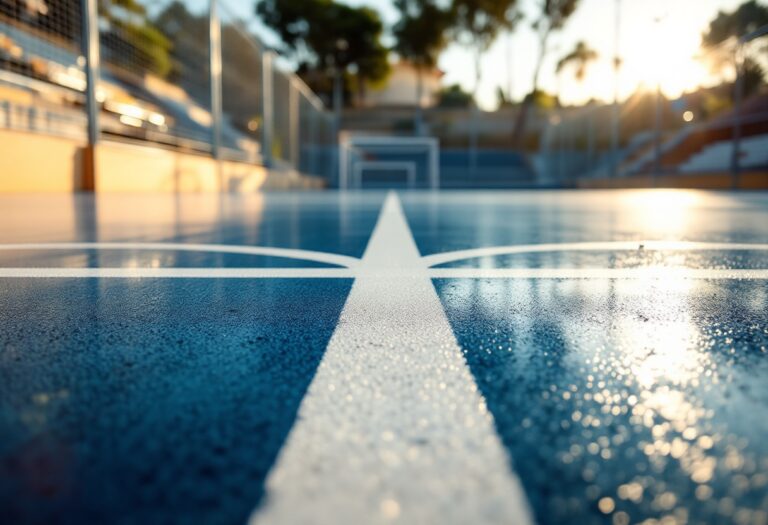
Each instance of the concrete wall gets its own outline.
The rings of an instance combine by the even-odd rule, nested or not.
[[[94,159],[96,174],[94,185],[97,192],[253,192],[265,189],[316,189],[325,186],[322,179],[302,175],[294,171],[271,171],[261,166],[227,161],[219,163],[206,156],[135,144],[104,141],[95,149]],[[50,192],[86,190],[87,180],[84,176],[85,144],[74,140],[18,131],[0,130],[0,192]]]
[[[74,140],[33,133],[0,129],[0,192],[64,192],[82,189],[82,149],[84,144]]]

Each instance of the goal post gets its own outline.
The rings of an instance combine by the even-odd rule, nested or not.
[[[339,147],[339,188],[343,190],[362,187],[362,175],[365,170],[385,170],[404,171],[407,176],[409,187],[415,187],[418,183],[420,171],[425,171],[425,186],[431,189],[440,189],[439,158],[439,140],[433,137],[416,137],[377,135],[367,135],[344,133],[340,136]],[[419,161],[426,165],[426,170],[418,170]]]

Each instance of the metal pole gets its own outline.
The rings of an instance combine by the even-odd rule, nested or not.
[[[475,182],[477,175],[478,137],[478,117],[479,109],[476,102],[473,102],[470,111],[470,125],[469,148],[469,170],[471,179]]]
[[[333,101],[334,121],[332,142],[339,145],[339,136],[341,129],[342,99],[342,71],[337,65],[335,71],[333,91]],[[338,153],[335,158],[334,167],[333,171],[335,175],[338,171],[340,189],[346,189],[347,181],[345,170],[345,165],[346,161],[343,159],[338,159]],[[337,148],[338,152],[344,151],[341,148]],[[342,173],[345,174],[342,181]]]
[[[741,145],[742,127],[741,122],[742,118],[741,114],[742,110],[744,86],[744,75],[743,68],[744,64],[743,55],[743,47],[741,42],[737,50],[736,61],[736,70],[737,76],[734,88],[734,117],[732,143],[731,161],[732,185],[732,189],[738,189],[741,169],[740,164]]]
[[[290,149],[289,147],[291,161],[295,169],[300,171],[300,142],[299,109],[299,95],[297,87],[292,77],[289,86],[289,125]]]
[[[82,0],[81,8],[82,12],[82,48],[85,59],[85,73],[86,79],[85,96],[87,120],[87,146],[84,151],[82,189],[94,191],[96,183],[96,169],[95,148],[98,143],[100,134],[99,117],[99,105],[97,94],[100,73],[99,33],[98,24],[98,0]]]
[[[272,166],[272,141],[274,130],[274,107],[273,92],[274,88],[273,79],[273,65],[274,53],[270,51],[266,51],[262,53],[262,139],[261,151],[263,165],[268,168]]]
[[[430,176],[430,186],[432,190],[438,190],[440,187],[439,156],[438,152],[439,144],[436,139],[434,142],[434,146],[430,148],[430,161],[431,165]]]
[[[210,88],[212,123],[211,151],[214,158],[219,159],[221,152],[222,126],[222,79],[221,28],[217,10],[217,0],[210,0],[209,5],[209,54],[210,76]]]
[[[597,107],[589,108],[589,112],[587,116],[587,126],[588,130],[587,136],[588,140],[587,151],[588,149],[587,160],[587,174],[591,175],[593,168],[593,161],[595,157],[595,144],[596,140],[595,133],[595,114]]]
[[[91,147],[97,144],[99,137],[99,108],[96,93],[99,81],[100,60],[98,22],[97,0],[82,0],[82,19],[83,31],[82,46],[85,57],[85,64],[86,86],[85,93],[88,128],[87,133],[88,143]]]
[[[309,115],[310,120],[309,129],[310,138],[309,141],[310,148],[309,153],[309,171],[313,174],[318,174],[317,163],[317,152],[319,145],[319,141],[317,137],[317,127],[318,111],[315,107],[311,107]]]
[[[733,189],[739,188],[741,170],[740,161],[740,150],[742,135],[742,109],[744,93],[744,68],[745,62],[744,51],[744,46],[749,42],[757,38],[768,35],[768,25],[765,25],[739,39],[735,57],[737,78],[735,83],[734,104],[734,119],[731,160],[732,182]]]
[[[618,174],[618,167],[619,163],[618,152],[620,144],[620,118],[619,95],[620,55],[621,4],[621,0],[615,0],[615,21],[614,64],[614,98],[612,108],[611,147],[611,177],[616,177]]]
[[[661,174],[661,143],[662,121],[662,95],[660,81],[657,85],[656,100],[655,122],[654,145],[654,154],[653,185],[655,187],[657,183],[657,179]]]
[[[338,141],[337,156],[339,166],[338,171],[339,182],[338,183],[339,189],[343,190],[347,190],[349,185],[348,174],[349,165],[348,154],[348,145],[344,139]]]
[[[662,148],[661,140],[663,111],[662,106],[662,99],[661,78],[657,79],[656,94],[655,122],[654,145],[654,164],[652,176],[652,186],[656,187],[662,168],[661,164]],[[668,14],[664,14],[655,18],[654,21],[659,31],[663,23]],[[659,49],[657,59],[660,63],[664,57],[662,56],[663,50]]]

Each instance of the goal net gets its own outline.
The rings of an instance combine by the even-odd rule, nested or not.
[[[404,185],[409,188],[423,188],[438,189],[440,185],[439,162],[439,141],[433,137],[418,137],[352,134],[346,132],[340,136],[339,149],[339,189],[359,189],[364,187]]]

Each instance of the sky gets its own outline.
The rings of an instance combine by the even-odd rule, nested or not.
[[[593,98],[612,101],[614,89],[612,62],[615,48],[616,4],[621,4],[619,52],[623,62],[619,85],[620,97],[625,98],[639,87],[655,88],[657,81],[667,96],[675,97],[700,85],[712,84],[714,80],[705,63],[697,58],[702,33],[718,10],[733,10],[743,0],[581,0],[580,6],[563,30],[552,37],[549,56],[542,70],[540,86],[550,92],[560,91],[565,103],[581,103]],[[511,35],[503,34],[482,58],[482,77],[478,92],[479,105],[485,109],[493,109],[496,105],[499,86],[519,100],[532,89],[532,76],[538,45],[530,21],[540,0],[520,0],[521,9],[528,16]],[[445,72],[444,81],[446,85],[459,84],[467,91],[474,91],[474,53],[460,44],[452,44],[441,56],[439,67]],[[555,72],[556,62],[582,40],[599,53],[599,58],[589,69],[583,83],[576,82],[572,71],[564,71],[559,81]],[[367,5],[378,9],[388,27],[397,22],[398,15],[390,0],[342,0],[353,5]],[[244,18],[253,19],[253,3],[245,0],[223,0],[231,10],[238,12]],[[269,43],[276,43],[276,38],[266,27],[254,21],[255,30]]]

